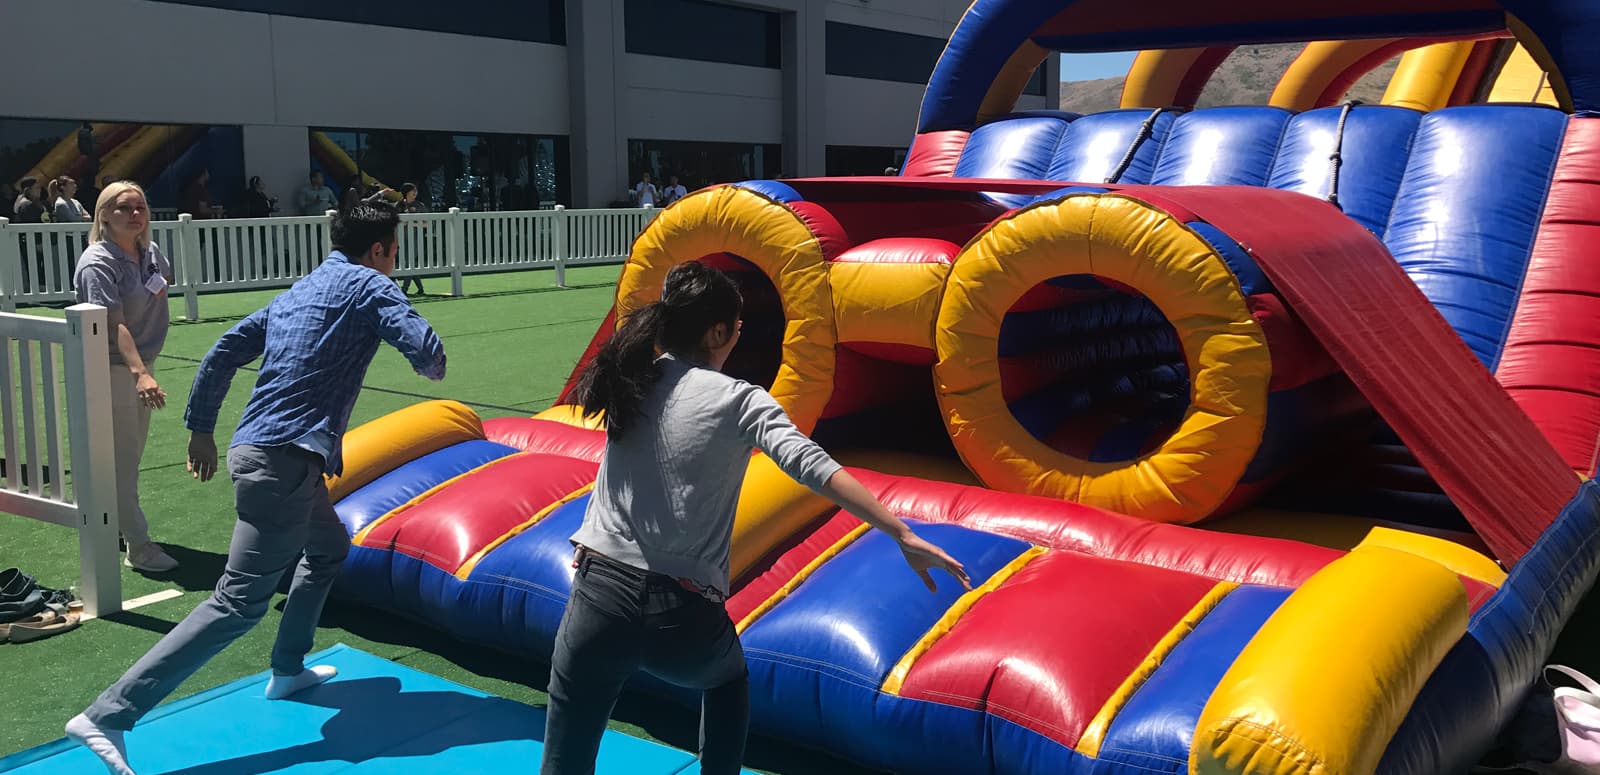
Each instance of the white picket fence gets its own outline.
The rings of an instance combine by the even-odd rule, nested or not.
[[[651,209],[568,210],[559,206],[553,210],[502,212],[464,212],[454,208],[446,213],[404,215],[395,277],[450,275],[453,295],[461,295],[464,274],[552,268],[557,286],[564,285],[566,267],[625,261],[633,240],[659,211]],[[199,319],[199,295],[217,292],[286,287],[315,268],[330,251],[331,212],[326,216],[250,219],[196,220],[182,213],[176,221],[152,221],[152,237],[173,262],[176,277],[173,292],[185,298],[186,318]],[[88,224],[11,224],[0,218],[0,309],[15,310],[18,306],[74,300],[71,273],[87,242]]]
[[[67,308],[65,320],[0,312],[0,435],[4,457],[0,464],[0,511],[78,530],[81,563],[79,591],[88,616],[103,616],[121,610],[119,531],[113,445],[109,441],[112,418],[106,309],[85,303]],[[63,450],[63,424],[68,442]]]

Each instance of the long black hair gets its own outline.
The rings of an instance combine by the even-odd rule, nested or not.
[[[655,361],[658,350],[694,357],[703,356],[703,336],[718,323],[734,327],[742,310],[742,299],[736,283],[723,272],[699,262],[688,262],[670,269],[664,281],[661,299],[635,311],[600,349],[579,378],[575,388],[575,399],[587,418],[603,413],[606,430],[612,438],[620,438],[636,421],[644,398],[661,375]]]

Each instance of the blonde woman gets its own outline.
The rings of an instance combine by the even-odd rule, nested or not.
[[[109,184],[98,198],[88,245],[76,264],[75,279],[77,301],[103,306],[108,310],[114,438],[121,532],[127,544],[126,566],[144,572],[172,571],[179,563],[150,539],[148,523],[139,505],[138,475],[153,410],[164,408],[166,395],[153,376],[153,366],[164,345],[169,323],[167,287],[173,282],[172,266],[164,253],[151,241],[149,208],[142,188],[129,180]]]

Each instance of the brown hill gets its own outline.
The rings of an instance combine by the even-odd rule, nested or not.
[[[1223,62],[1206,86],[1198,102],[1199,108],[1226,105],[1266,104],[1277,81],[1302,48],[1301,44],[1241,46]],[[1061,82],[1060,109],[1089,114],[1119,107],[1124,77]],[[1346,96],[1374,104],[1379,101],[1399,62],[1397,56],[1362,78]]]

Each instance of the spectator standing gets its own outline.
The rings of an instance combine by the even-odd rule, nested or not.
[[[43,223],[46,211],[40,184],[35,177],[29,176],[21,179],[18,183],[18,195],[14,202],[13,210],[15,223]]]
[[[670,205],[687,195],[687,189],[679,181],[678,176],[674,175],[669,177],[667,186],[663,189],[661,205],[663,207]]]
[[[242,193],[238,206],[239,216],[245,218],[263,218],[270,217],[277,208],[277,200],[266,193],[262,179],[258,176],[254,176],[249,179],[246,190]]]
[[[131,181],[110,184],[102,193],[89,234],[89,245],[78,260],[75,276],[77,302],[105,306],[110,341],[112,426],[121,531],[127,543],[126,566],[149,573],[171,571],[179,564],[150,538],[148,521],[139,504],[138,476],[153,411],[164,407],[166,394],[153,376],[153,367],[163,348],[169,324],[168,288],[173,281],[173,268],[161,249],[151,241],[149,209],[143,190]]]
[[[644,172],[640,181],[634,188],[634,197],[635,205],[639,207],[654,206],[659,198],[659,191],[652,181],[652,175],[648,172]]]
[[[213,205],[208,187],[209,181],[209,170],[202,168],[183,189],[180,198],[180,212],[190,213],[194,219],[206,219],[222,216],[222,207]]]
[[[428,205],[419,199],[419,191],[415,184],[408,182],[401,187],[401,199],[397,207],[401,214],[421,214],[429,212]],[[418,296],[424,294],[422,276],[409,276],[401,278],[400,285],[402,292],[409,294],[410,285],[414,282]],[[428,228],[426,223],[415,223],[416,227],[420,229]]]
[[[49,198],[53,203],[52,223],[62,223],[87,222],[91,220],[90,214],[76,198],[77,184],[73,178],[63,175],[51,181],[48,188]]]
[[[296,201],[299,213],[306,216],[324,215],[327,211],[336,209],[338,200],[333,191],[326,186],[323,175],[319,170],[310,173],[308,185],[301,188],[297,194]]]

